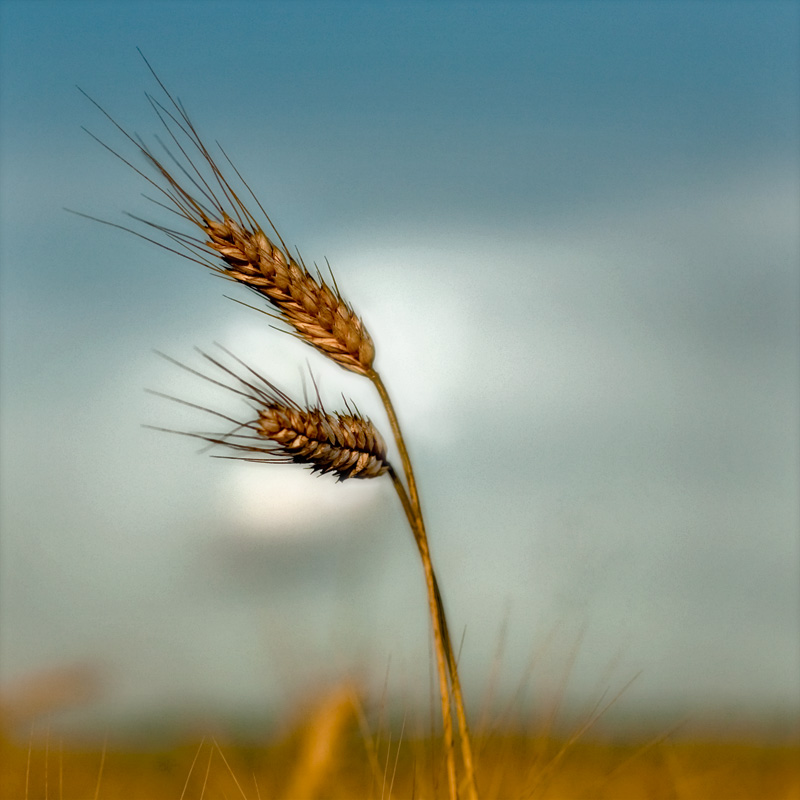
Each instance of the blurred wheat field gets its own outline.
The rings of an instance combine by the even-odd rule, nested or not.
[[[160,749],[94,745],[81,747],[46,736],[41,730],[28,742],[4,738],[0,744],[2,798],[9,800],[118,800],[181,800],[237,798],[268,800],[435,798],[447,796],[447,782],[440,738],[400,738],[400,731],[366,738],[352,715],[329,707],[326,714],[314,714],[280,738],[265,745],[209,738]],[[686,800],[789,800],[800,797],[800,746],[704,741],[661,741],[618,742],[587,739],[571,741],[534,733],[497,731],[474,739],[481,796],[490,800],[537,798],[544,800],[624,800],[628,798]]]

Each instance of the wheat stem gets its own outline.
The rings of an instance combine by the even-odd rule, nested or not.
[[[390,475],[407,517],[419,550],[424,569],[429,607],[433,630],[443,722],[444,745],[446,757],[450,800],[457,800],[458,796],[454,750],[454,738],[452,712],[448,682],[448,660],[446,652],[442,609],[437,601],[438,589],[423,529],[419,525],[418,518],[402,482],[394,470],[390,469]]]
[[[466,715],[455,655],[447,624],[444,606],[433,566],[417,488],[412,466],[400,425],[389,394],[378,372],[371,368],[366,376],[373,382],[384,405],[401,458],[408,487],[408,494],[392,469],[391,473],[395,488],[403,503],[425,570],[429,604],[440,673],[440,691],[447,691],[446,681],[442,682],[441,671],[443,667],[440,658],[444,659],[449,675],[459,728],[459,738],[466,775],[469,800],[479,800],[475,776],[474,763]]]

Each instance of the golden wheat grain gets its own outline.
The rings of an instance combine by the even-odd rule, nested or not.
[[[203,232],[198,236],[144,219],[139,220],[160,233],[178,247],[172,247],[135,231],[131,232],[207,267],[229,279],[243,284],[255,292],[275,310],[279,319],[293,327],[299,337],[348,370],[365,375],[371,370],[375,354],[373,341],[362,321],[342,297],[334,279],[330,287],[317,269],[314,275],[307,269],[300,256],[294,258],[256,197],[221,148],[223,155],[261,212],[266,225],[262,225],[245,205],[212,156],[182,106],[158,80],[168,99],[167,105],[147,96],[176,150],[167,152],[176,167],[171,170],[138,138],[127,132],[91,97],[87,96],[144,156],[157,175],[150,177],[109,146],[90,133],[102,145],[144,178],[158,191],[165,202],[155,200]],[[265,227],[273,233],[277,243],[265,231]],[[209,259],[209,250],[217,258]]]
[[[261,453],[265,457],[246,457],[245,460],[304,464],[314,472],[335,474],[339,480],[378,477],[391,471],[384,440],[372,422],[348,404],[346,412],[327,413],[319,400],[316,405],[300,404],[250,367],[236,359],[248,373],[243,376],[213,357],[201,351],[202,356],[237,382],[232,386],[189,367],[169,357],[163,356],[188,371],[243,397],[255,412],[255,416],[242,421],[205,407],[174,398],[183,404],[202,409],[233,424],[234,428],[225,434],[188,433],[187,435],[240,452]]]
[[[208,237],[206,245],[217,252],[225,264],[225,276],[244,284],[266,298],[295,329],[303,339],[345,368],[364,375],[371,368],[375,353],[373,342],[362,322],[337,291],[309,272],[268,238],[262,229],[236,221],[223,211],[221,220],[203,219],[198,215],[190,219],[203,228]]]

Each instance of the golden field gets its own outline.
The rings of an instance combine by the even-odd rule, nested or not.
[[[270,800],[434,798],[447,797],[445,766],[440,737],[409,738],[400,730],[377,735],[366,732],[360,711],[340,696],[324,703],[292,729],[261,745],[211,735],[177,745],[124,747],[117,743],[75,745],[37,728],[27,740],[4,738],[0,744],[0,783],[4,800],[228,800]],[[536,798],[552,800],[786,800],[800,799],[800,746],[757,743],[698,741],[666,738],[624,743],[590,737],[562,738],[532,733],[499,731],[474,737],[478,785],[482,800]]]

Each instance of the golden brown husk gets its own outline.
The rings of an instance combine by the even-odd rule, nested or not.
[[[301,265],[275,245],[260,228],[250,229],[224,214],[221,220],[206,219],[197,222],[208,235],[207,246],[221,257],[225,265],[222,269],[225,275],[248,286],[264,297],[278,310],[285,321],[292,325],[303,339],[345,368],[360,374],[367,374],[374,359],[374,345],[362,322],[337,293],[322,281],[318,281]]]
[[[385,474],[389,468],[384,441],[370,420],[355,414],[328,414],[320,408],[298,408],[276,404],[259,410],[259,420],[254,426],[259,435],[278,445],[279,451],[290,457],[292,461],[310,465],[313,470],[325,473],[333,472],[342,480],[349,478],[372,478]]]

